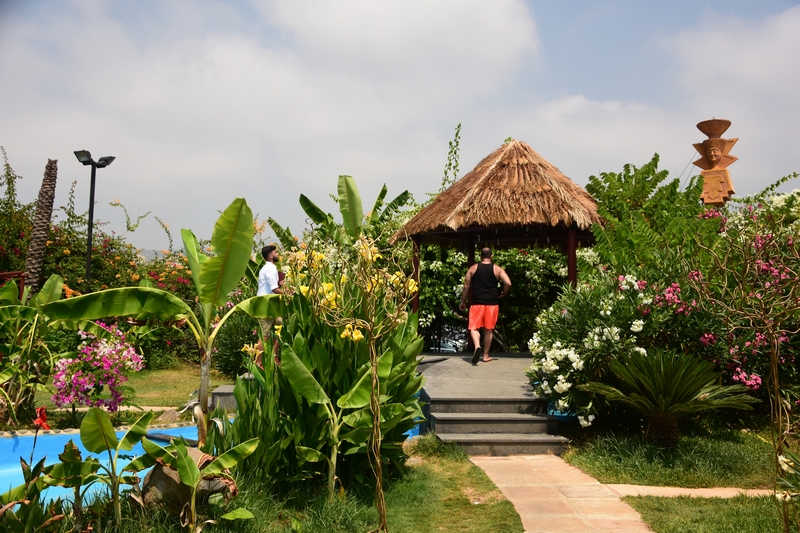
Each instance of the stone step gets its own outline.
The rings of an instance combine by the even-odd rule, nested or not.
[[[432,412],[441,413],[507,413],[530,414],[547,414],[547,400],[538,398],[526,397],[486,398],[432,398],[423,394],[421,399],[429,404]]]
[[[525,454],[535,455],[548,453],[559,455],[564,452],[569,441],[565,437],[545,434],[479,434],[437,433],[437,437],[444,442],[456,442],[469,455],[503,456]]]
[[[212,410],[219,407],[229,412],[236,411],[237,406],[235,398],[233,394],[234,385],[221,385],[212,391],[210,397],[210,409]]]
[[[431,428],[438,433],[477,434],[498,433],[521,434],[543,434],[547,433],[554,434],[558,432],[558,422],[554,417],[546,415],[539,415],[512,413],[452,413],[446,412],[442,413],[438,411],[431,413]],[[433,407],[438,408],[438,403]]]

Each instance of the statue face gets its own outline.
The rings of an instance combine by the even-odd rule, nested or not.
[[[710,147],[707,152],[707,157],[710,162],[715,165],[719,163],[721,159],[721,150],[716,147]]]

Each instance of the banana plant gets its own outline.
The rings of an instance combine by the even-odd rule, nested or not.
[[[343,219],[341,226],[335,222],[333,215],[326,213],[305,195],[301,194],[299,201],[301,206],[310,219],[316,226],[315,230],[320,238],[333,240],[338,242],[353,243],[363,232],[374,237],[380,227],[384,224],[405,205],[411,197],[409,191],[404,191],[387,204],[383,204],[388,190],[384,184],[370,212],[364,216],[361,197],[354,179],[350,176],[342,175],[338,179],[336,199]],[[273,219],[269,217],[268,222],[283,246],[288,249],[297,244],[289,228],[282,227]]]
[[[178,471],[181,482],[191,488],[191,494],[188,509],[184,508],[181,514],[184,527],[188,526],[191,533],[199,533],[206,524],[215,524],[215,520],[207,520],[197,525],[197,492],[201,482],[205,479],[220,478],[236,486],[228,470],[241,462],[256,450],[259,444],[258,439],[254,438],[240,444],[215,459],[201,469],[190,456],[184,443],[181,439],[173,439],[171,445],[167,447],[162,447],[146,438],[142,440],[143,449],[147,452],[149,460],[138,460],[131,464],[136,468],[148,466],[158,460]],[[219,517],[226,520],[247,519],[253,518],[252,513],[243,508],[238,508]]]
[[[25,482],[0,496],[0,530],[15,533],[39,532],[43,533],[56,532],[62,530],[62,522],[66,516],[63,503],[59,498],[49,503],[43,502],[42,491],[47,487],[40,481],[44,474],[46,458],[42,458],[39,462],[31,466],[24,459],[20,458],[23,475]]]
[[[146,434],[153,415],[152,410],[144,414],[125,432],[121,439],[118,439],[108,414],[101,409],[95,407],[88,410],[81,424],[80,431],[81,442],[88,452],[99,454],[106,453],[108,457],[108,465],[91,460],[80,462],[74,457],[70,457],[73,464],[65,464],[48,472],[49,477],[53,480],[50,484],[59,484],[58,480],[72,478],[73,484],[79,481],[85,485],[100,482],[108,486],[111,494],[115,523],[119,528],[122,519],[119,490],[122,484],[138,484],[138,476],[124,472],[135,472],[129,463],[123,470],[119,468],[119,460],[133,458],[124,452],[129,452]],[[88,471],[84,478],[74,479],[75,470]],[[94,462],[97,468],[94,473],[90,473],[95,467]]]
[[[52,325],[51,320],[42,312],[48,303],[61,298],[63,279],[54,274],[47,280],[42,289],[34,298],[29,299],[29,290],[27,286],[20,301],[16,284],[13,280],[0,289],[0,337],[4,342],[0,344],[0,353],[7,354],[0,362],[0,396],[9,407],[8,419],[16,422],[16,412],[19,407],[32,404],[36,390],[47,390],[45,383],[56,357],[51,351],[47,343],[40,340],[46,339]]]
[[[200,309],[199,317],[184,301],[168,292],[150,287],[134,287],[111,289],[51,303],[45,308],[49,317],[64,320],[89,320],[111,317],[131,316],[172,321],[184,319],[195,338],[200,352],[201,374],[198,404],[195,410],[200,447],[205,443],[208,429],[208,402],[211,360],[215,340],[220,329],[235,311],[242,310],[256,318],[268,318],[281,316],[283,305],[277,295],[256,296],[228,310],[224,307],[228,296],[244,276],[250,260],[253,238],[253,213],[243,198],[236,198],[223,212],[217,221],[212,234],[210,256],[202,250],[191,230],[182,230],[184,249],[188,259]]]

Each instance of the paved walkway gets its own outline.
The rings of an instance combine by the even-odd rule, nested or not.
[[[703,497],[732,497],[742,493],[753,495],[772,494],[769,490],[757,491],[732,488],[688,489],[668,487],[651,487],[628,485],[605,485],[554,455],[529,455],[501,457],[473,456],[471,461],[485,471],[489,477],[512,503],[521,517],[525,533],[596,533],[603,532],[630,533],[651,532],[640,516],[630,505],[620,500],[621,496],[639,495],[672,496],[685,495]]]

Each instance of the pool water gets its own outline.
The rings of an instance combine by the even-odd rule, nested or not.
[[[0,494],[18,486],[24,482],[19,458],[30,459],[35,437],[26,435],[0,438]],[[97,458],[104,466],[109,464],[108,454],[93,454],[86,451],[82,444],[78,433],[66,434],[40,433],[36,441],[33,464],[44,458],[47,465],[58,462],[58,455],[62,453],[67,442],[72,440],[79,449],[84,460],[91,456]],[[182,437],[188,440],[197,440],[197,426],[186,426],[166,429],[155,429],[148,434],[148,438],[156,441],[155,434]],[[49,487],[44,494],[44,500],[50,500],[59,497],[72,499],[73,489],[61,487]],[[145,454],[141,444],[137,444],[132,451],[121,452],[126,455],[137,456]],[[409,438],[419,434],[419,426],[416,426],[404,434]],[[104,490],[105,485],[96,482],[90,492],[91,493]],[[119,471],[131,460],[119,459],[117,466]],[[117,439],[121,439],[125,431],[116,432]],[[137,474],[143,479],[146,471]],[[163,446],[164,442],[157,442]]]
[[[21,456],[26,462],[30,460],[34,437],[26,435],[0,438],[0,495],[5,492],[24,483],[24,479],[19,460]],[[78,433],[64,434],[40,433],[36,441],[36,446],[33,458],[33,464],[46,457],[45,464],[53,464],[58,462],[58,455],[62,453],[67,442],[72,440],[79,449],[84,460],[91,456],[97,458],[104,466],[109,464],[108,453],[93,454],[86,451],[82,444]],[[153,432],[188,439],[197,439],[197,426],[186,426],[163,429],[154,429]],[[51,487],[47,489],[45,499],[49,500],[58,497],[71,497],[74,490],[61,487]],[[137,444],[132,451],[125,451],[121,454],[133,456],[143,455],[144,451],[141,444]],[[131,461],[121,458],[116,465],[119,471]],[[102,490],[104,485],[97,483],[93,486],[98,490]],[[120,431],[116,433],[119,440],[127,431]],[[138,475],[143,479],[144,471]]]

